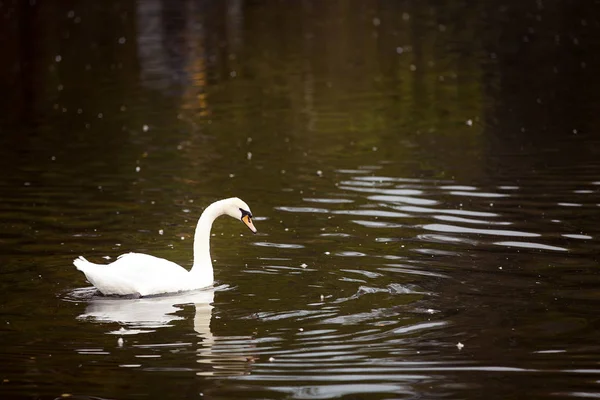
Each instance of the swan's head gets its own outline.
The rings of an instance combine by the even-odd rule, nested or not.
[[[238,198],[230,198],[225,201],[225,213],[230,216],[241,221],[254,233],[258,232],[252,221],[253,216],[249,207],[244,201]]]

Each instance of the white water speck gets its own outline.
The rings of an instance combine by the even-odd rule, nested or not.
[[[56,55],[55,57],[55,61],[58,63],[59,62],[61,62],[62,58],[62,56],[60,55]]]
[[[323,254],[328,255],[332,254],[328,251],[327,251]]]
[[[140,172],[141,168],[138,166],[136,166],[135,170],[137,171],[135,172]]]
[[[142,128],[144,132],[147,132],[149,129],[148,125],[144,124]]]
[[[297,329],[301,332],[302,332],[305,330],[302,328]]]
[[[159,235],[163,235],[164,234],[164,230],[162,229],[161,229],[158,231]]]
[[[323,176],[323,172],[321,170],[317,170],[316,173],[319,177]]]
[[[397,54],[401,54],[405,51],[404,50],[403,48],[399,46],[400,47],[396,47],[396,50]]]
[[[180,237],[181,240],[185,240],[185,237],[183,236]]]
[[[105,260],[109,260],[112,258],[109,256],[104,256],[101,258],[107,259]]]
[[[269,360],[269,362],[274,362],[275,360],[275,358],[274,357],[270,357]]]
[[[100,119],[103,118],[103,113],[98,113],[97,117]]]
[[[381,20],[379,18],[375,17],[376,18],[373,18],[372,22],[374,26],[379,26],[381,24]]]
[[[305,263],[303,263],[299,266],[302,268],[306,268],[307,266],[307,264]]]
[[[124,44],[126,43],[126,39],[125,37],[121,37],[118,39],[118,43],[120,44]]]
[[[466,125],[471,126],[473,125],[473,121],[470,119],[469,119],[466,121]]]
[[[230,178],[234,178],[235,176],[236,175],[232,173],[230,174],[229,175]]]
[[[247,152],[247,160],[251,160],[252,158],[252,154],[251,152]]]
[[[119,337],[117,341],[117,343],[119,347],[123,347],[124,342],[123,338]]]
[[[320,296],[320,300],[323,301],[324,301],[325,297],[325,296],[321,294]]]
[[[459,341],[456,345],[456,346],[459,350],[463,350],[462,349],[464,346],[465,345],[460,342]]]

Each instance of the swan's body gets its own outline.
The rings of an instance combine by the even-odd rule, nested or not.
[[[213,268],[209,250],[210,232],[214,220],[221,215],[228,215],[241,220],[256,234],[256,230],[252,222],[252,215],[247,204],[238,198],[230,198],[215,202],[205,209],[200,218],[197,225],[194,238],[194,261],[190,272],[177,264],[168,260],[141,253],[129,253],[121,255],[112,263],[105,265],[91,263],[83,257],[76,258],[73,262],[77,269],[83,272],[87,279],[91,283],[104,295],[129,295],[146,296],[192,290],[211,286],[214,281]]]

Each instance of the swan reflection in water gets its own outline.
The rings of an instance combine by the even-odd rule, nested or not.
[[[173,327],[173,322],[186,319],[186,317],[177,314],[184,306],[193,305],[195,309],[193,325],[195,331],[200,339],[196,350],[197,362],[204,366],[198,369],[197,375],[215,375],[224,376],[249,374],[254,359],[255,343],[253,337],[215,337],[212,332],[210,326],[212,315],[214,296],[216,290],[225,290],[226,286],[163,296],[139,298],[116,298],[98,296],[94,287],[79,289],[72,294],[80,301],[87,297],[88,304],[84,313],[78,316],[78,320],[85,320],[98,323],[118,323],[121,327],[117,330],[108,331],[107,334],[123,336],[154,332],[158,329]],[[152,347],[171,347],[166,344],[145,345],[141,344],[135,344],[131,347],[147,348]]]

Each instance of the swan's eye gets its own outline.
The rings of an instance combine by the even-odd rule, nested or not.
[[[246,216],[250,219],[253,218],[251,213],[241,208],[239,209],[242,215],[241,219],[243,220]]]

